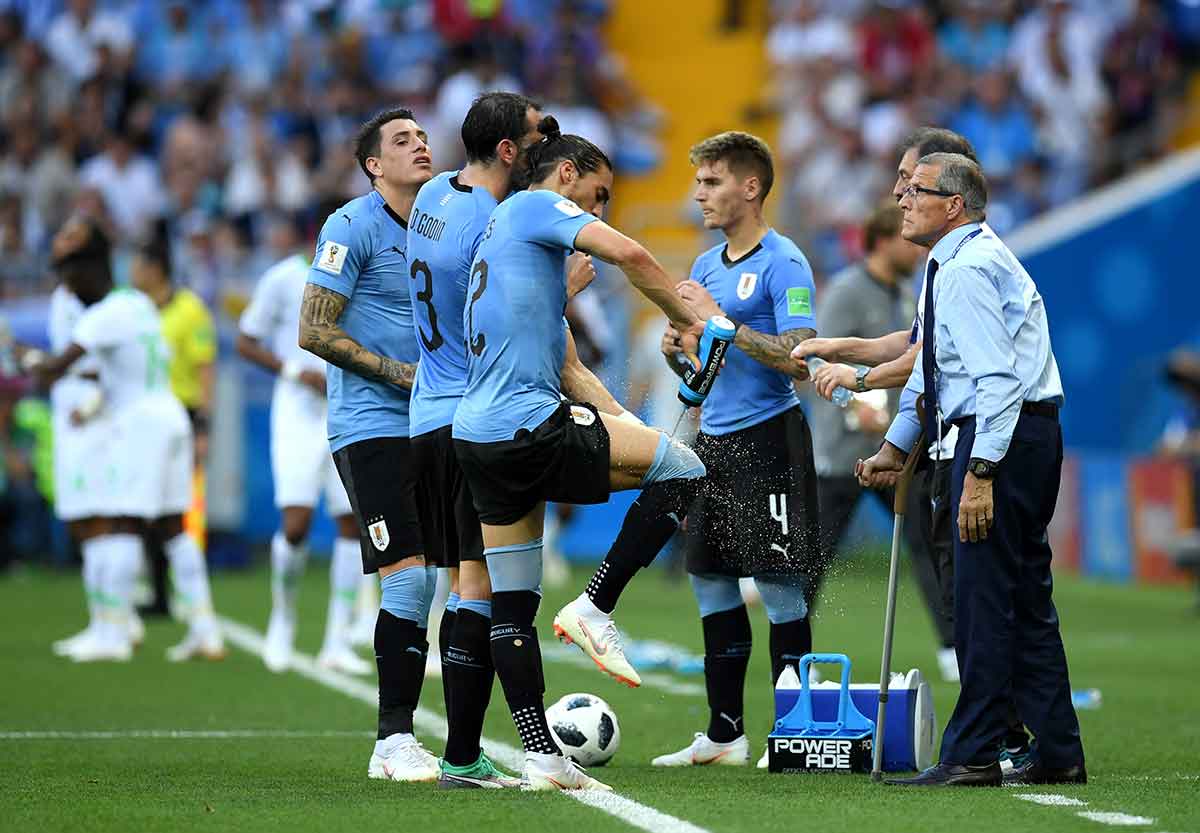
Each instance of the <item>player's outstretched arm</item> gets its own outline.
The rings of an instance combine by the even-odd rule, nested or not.
[[[593,405],[602,413],[619,416],[626,411],[611,394],[595,374],[580,361],[571,329],[566,328],[566,351],[561,376],[561,391],[569,399],[579,402],[586,402]]]
[[[777,335],[759,332],[744,324],[738,326],[733,344],[756,361],[768,367],[789,374],[795,365],[791,357],[792,350],[802,342],[815,336],[816,330],[806,327],[787,330]],[[677,289],[681,297],[689,303],[698,314],[705,318],[724,314],[711,295],[702,285],[692,279],[679,283]]]
[[[648,250],[639,243],[616,230],[602,221],[589,223],[580,230],[575,239],[575,248],[618,266],[624,273],[632,285],[666,314],[672,325],[680,333],[684,352],[696,367],[699,361],[695,358],[699,337],[703,332],[704,322],[690,306],[676,293],[673,280]]]
[[[865,382],[867,389],[883,389],[902,388],[908,380],[921,351],[921,341],[908,347],[906,351],[897,358],[875,366],[868,374]]]
[[[909,347],[910,331],[900,330],[878,338],[868,339],[853,337],[825,338],[815,338],[809,339],[799,345],[797,359],[814,355],[831,362],[842,362],[874,367],[903,358]],[[902,385],[907,379],[906,373],[897,386]],[[878,384],[874,387],[886,387]]]
[[[378,380],[411,390],[415,376],[416,365],[402,362],[369,351],[349,336],[337,323],[349,299],[334,291],[308,282],[303,296],[299,331],[299,346],[340,368],[367,378]]]

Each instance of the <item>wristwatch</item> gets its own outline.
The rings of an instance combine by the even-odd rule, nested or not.
[[[990,480],[994,478],[998,469],[999,463],[980,458],[970,458],[968,465],[968,471],[979,479]]]
[[[868,391],[866,384],[866,379],[871,369],[867,367],[861,367],[856,371],[855,378],[855,392],[862,393]]]

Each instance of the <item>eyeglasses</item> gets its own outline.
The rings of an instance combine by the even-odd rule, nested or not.
[[[901,199],[906,198],[914,198],[921,194],[927,194],[942,197],[960,196],[958,193],[926,188],[915,184],[910,184],[901,192]]]

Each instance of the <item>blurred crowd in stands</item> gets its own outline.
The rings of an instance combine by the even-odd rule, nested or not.
[[[768,105],[782,119],[775,149],[786,173],[781,226],[800,241],[820,274],[830,274],[860,252],[860,221],[895,179],[896,142],[915,125],[932,124],[950,127],[972,140],[990,184],[989,221],[1002,235],[1035,215],[1163,155],[1169,148],[1185,102],[1189,68],[1197,51],[1197,3],[1185,0],[775,0],[767,43],[772,79]]]
[[[442,169],[460,162],[459,125],[475,94],[495,87],[533,92],[569,131],[586,134],[611,153],[623,173],[652,170],[660,154],[654,136],[660,114],[637,94],[599,33],[608,0],[58,0],[0,0],[0,299],[47,292],[53,282],[43,260],[49,236],[70,211],[84,211],[102,220],[122,244],[133,245],[157,234],[169,239],[179,280],[220,309],[228,296],[243,297],[264,268],[295,245],[290,219],[312,229],[331,209],[364,191],[366,183],[347,146],[358,124],[385,103],[401,102],[414,109],[434,141],[435,164]]]

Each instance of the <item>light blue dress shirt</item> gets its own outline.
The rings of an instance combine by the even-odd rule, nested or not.
[[[940,264],[934,281],[936,385],[944,421],[975,415],[977,422],[971,456],[998,462],[1006,455],[1023,401],[1047,401],[1061,406],[1064,399],[1058,368],[1052,351],[1044,303],[1031,277],[1013,254],[988,226],[974,222],[954,229],[933,247],[929,260]],[[907,453],[920,434],[921,426],[914,407],[916,396],[924,391],[922,365],[918,359],[906,385],[901,407],[885,439]]]

